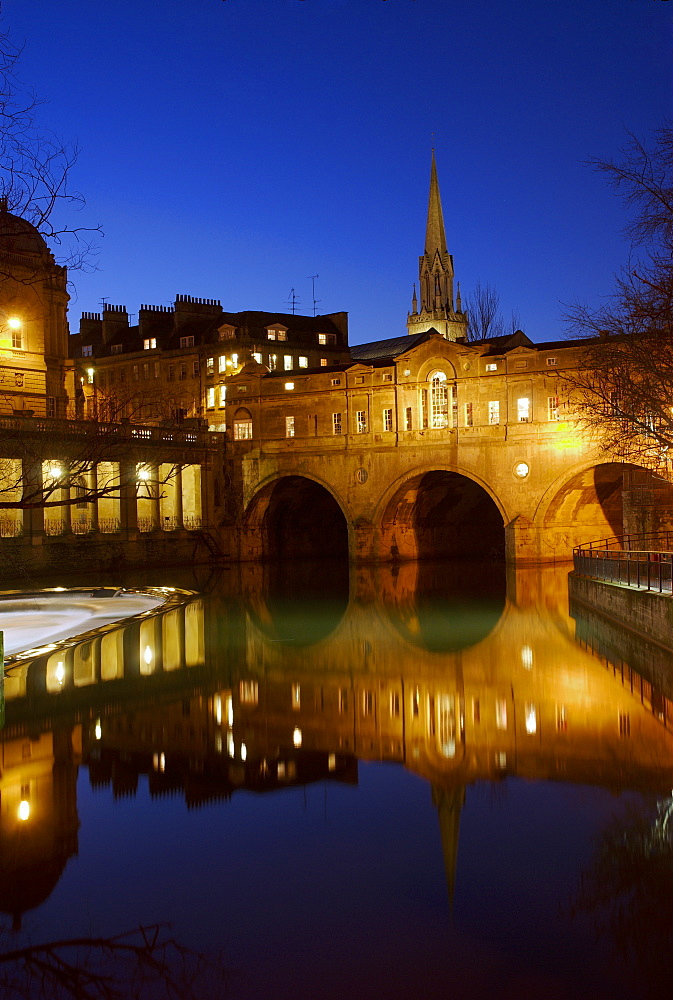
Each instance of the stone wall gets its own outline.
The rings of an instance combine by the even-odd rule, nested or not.
[[[569,577],[569,593],[571,601],[578,602],[648,639],[673,649],[673,600],[671,596],[631,589],[607,582],[591,580],[571,573]]]

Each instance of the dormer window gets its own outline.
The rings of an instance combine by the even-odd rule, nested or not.
[[[335,344],[336,342],[336,335],[332,334],[318,333],[318,343],[323,346]]]
[[[287,329],[276,326],[271,327],[267,327],[267,336],[268,340],[285,341],[287,340]]]
[[[497,371],[498,368],[497,363],[487,363],[484,369],[488,372],[493,372]]]
[[[228,340],[235,338],[235,328],[231,326],[224,325],[218,329],[218,336],[220,341]]]
[[[194,336],[186,336],[180,338],[180,348],[187,348],[194,347]]]
[[[557,365],[557,358],[555,357],[547,357],[546,362],[547,366],[552,367],[558,366]]]
[[[155,349],[157,345],[156,338],[148,338],[143,340],[143,346],[144,350],[148,350]]]
[[[121,354],[123,351],[123,344],[115,344],[111,345],[111,354]]]
[[[87,345],[82,347],[82,357],[88,357],[92,356],[92,345]],[[12,347],[15,346],[13,341]],[[14,335],[13,338],[14,341]]]

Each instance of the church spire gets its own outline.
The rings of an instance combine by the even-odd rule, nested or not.
[[[434,149],[432,149],[430,191],[429,196],[425,243],[425,255],[432,258],[437,250],[442,254],[447,254],[447,249],[441,201],[438,182]]]
[[[407,320],[408,332],[413,335],[433,329],[449,340],[465,340],[467,323],[459,301],[454,307],[454,278],[453,259],[447,248],[443,216],[434,150],[432,152],[430,182],[424,252],[419,259],[419,290],[418,313],[415,305]]]

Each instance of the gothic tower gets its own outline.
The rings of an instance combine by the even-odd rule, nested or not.
[[[419,258],[419,282],[420,304],[414,287],[411,312],[408,316],[407,324],[409,334],[414,335],[434,328],[448,340],[465,340],[468,320],[462,309],[459,288],[454,306],[454,279],[453,256],[448,254],[434,152],[432,154],[429,198],[424,253]]]

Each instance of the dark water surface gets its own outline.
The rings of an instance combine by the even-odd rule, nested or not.
[[[666,995],[673,967],[673,840],[667,821],[673,778],[673,703],[668,659],[575,608],[568,612],[567,567],[510,571],[496,564],[416,564],[366,571],[325,563],[234,569],[195,578],[177,571],[98,583],[170,585],[200,591],[163,610],[12,667],[7,677],[0,788],[0,922],[4,952],[56,938],[117,935],[141,925],[168,923],[177,942],[207,958],[219,954],[228,973],[206,976],[195,995],[300,1000],[307,998],[627,998]],[[55,996],[35,976],[24,981],[24,996]],[[164,996],[156,984],[142,996]]]

